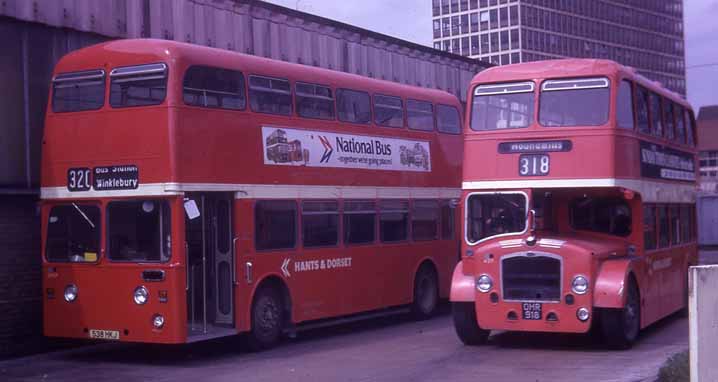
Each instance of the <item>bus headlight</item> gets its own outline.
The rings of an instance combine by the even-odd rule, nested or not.
[[[490,276],[484,274],[479,276],[476,280],[476,289],[483,293],[487,293],[491,290],[493,286],[493,282]]]
[[[577,310],[577,317],[581,322],[585,322],[586,321],[590,318],[590,313],[588,309],[583,307]]]
[[[155,314],[152,319],[152,323],[154,328],[156,329],[160,329],[164,326],[165,320],[163,316],[159,314]]]
[[[70,285],[67,285],[64,291],[64,298],[67,302],[71,302],[75,301],[78,295],[78,290],[77,286],[73,284],[68,284]]]
[[[578,275],[580,276],[575,276],[572,281],[571,287],[572,291],[576,294],[581,295],[585,294],[588,290],[589,285],[588,284],[588,280],[583,276]]]
[[[148,299],[149,293],[147,289],[143,286],[138,286],[134,291],[133,298],[135,303],[139,305],[142,305],[146,303]]]

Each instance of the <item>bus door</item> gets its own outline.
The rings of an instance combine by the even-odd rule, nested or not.
[[[234,324],[234,294],[233,269],[234,265],[232,235],[232,193],[192,193],[185,196],[186,242],[188,271],[187,304],[190,335],[215,334],[222,328],[232,328]]]

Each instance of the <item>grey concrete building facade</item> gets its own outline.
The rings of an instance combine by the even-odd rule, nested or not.
[[[489,65],[474,59],[455,55],[327,19],[259,1],[238,0],[5,0],[0,3],[0,35],[3,39],[3,53],[0,57],[0,83],[4,84],[0,98],[0,254],[0,334],[0,357],[44,346],[41,327],[40,223],[37,208],[44,115],[53,65],[66,53],[95,43],[118,38],[160,38],[199,44],[419,86],[445,90],[465,100],[468,83],[475,74]]]
[[[626,1],[608,0],[432,0],[433,30],[434,48],[488,61],[499,65],[569,57],[610,59],[635,68],[645,76],[680,94],[686,95],[684,34],[683,27],[683,0],[630,0]]]

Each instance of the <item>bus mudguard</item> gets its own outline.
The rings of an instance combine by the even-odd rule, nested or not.
[[[474,277],[470,275],[466,275],[463,270],[463,261],[460,261],[455,268],[453,273],[451,286],[450,297],[450,302],[475,302],[475,284]]]
[[[630,278],[631,273],[633,273],[633,259],[623,258],[621,259],[609,260],[605,261],[601,264],[597,273],[594,290],[594,306],[600,308],[622,308],[625,303],[625,290]]]

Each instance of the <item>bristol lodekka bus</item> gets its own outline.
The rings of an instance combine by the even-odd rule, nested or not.
[[[485,343],[491,330],[586,333],[594,324],[609,345],[625,349],[635,341],[641,329],[687,306],[687,267],[697,263],[695,213],[696,170],[695,161],[695,121],[690,105],[684,99],[622,65],[606,60],[569,59],[522,64],[492,68],[476,75],[470,86],[466,120],[461,208],[463,217],[462,258],[454,272],[450,296],[457,335],[466,344]]]
[[[47,114],[42,167],[42,209],[44,332],[49,336],[154,343],[183,343],[247,332],[250,345],[261,350],[303,327],[322,325],[332,318],[355,319],[360,314],[412,309],[420,319],[432,315],[440,298],[448,298],[451,276],[459,254],[457,203],[460,193],[462,149],[460,102],[450,93],[210,48],[159,40],[121,40],[93,46],[66,55],[55,67]]]

